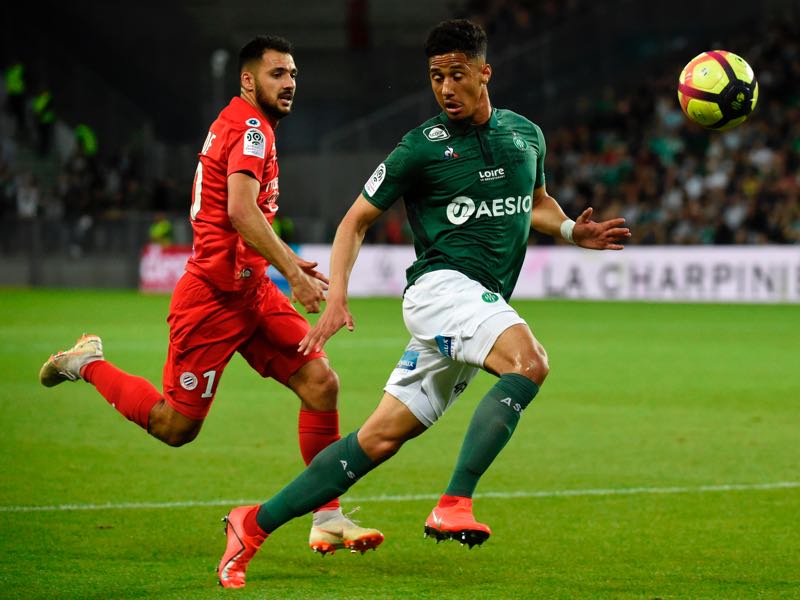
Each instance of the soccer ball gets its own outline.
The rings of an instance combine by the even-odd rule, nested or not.
[[[680,74],[679,81],[678,98],[683,112],[693,121],[704,127],[719,131],[727,130],[737,126],[746,120],[755,107],[758,99],[758,86],[752,69],[747,62],[737,55],[727,51],[717,50],[702,53],[690,61]]]

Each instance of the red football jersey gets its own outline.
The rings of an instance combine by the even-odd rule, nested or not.
[[[264,278],[268,262],[255,250],[247,245],[231,223],[228,214],[227,177],[233,173],[244,172],[261,182],[257,204],[271,225],[278,208],[278,169],[273,128],[261,112],[240,97],[234,97],[213,123],[200,153],[192,191],[193,199],[190,214],[194,235],[193,253],[186,266],[186,270],[207,280],[220,290],[227,291],[241,290],[255,285]]]

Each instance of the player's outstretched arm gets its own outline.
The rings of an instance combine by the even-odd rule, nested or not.
[[[584,248],[620,250],[624,247],[621,243],[631,237],[630,229],[623,227],[625,221],[622,217],[602,222],[591,222],[592,208],[587,208],[574,223],[567,217],[555,199],[548,195],[544,185],[534,190],[531,220],[531,226],[538,231],[556,237],[561,237]]]
[[[260,187],[258,180],[242,171],[228,176],[228,215],[232,224],[248,245],[254,248],[283,274],[291,286],[293,295],[310,313],[319,312],[320,304],[324,297],[324,283],[306,273],[287,251],[287,247],[276,234],[257,205],[257,199]]]
[[[298,350],[304,354],[320,351],[328,340],[345,325],[349,331],[354,331],[354,321],[347,304],[347,291],[351,272],[356,260],[366,232],[371,225],[383,212],[367,201],[363,195],[359,195],[338,226],[332,247],[330,273],[330,286],[328,291],[327,306],[317,322],[300,343]]]

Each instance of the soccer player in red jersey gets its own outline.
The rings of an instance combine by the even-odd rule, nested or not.
[[[84,334],[71,349],[52,356],[41,368],[40,381],[46,386],[82,379],[94,385],[115,409],[158,439],[172,446],[184,445],[197,437],[216,393],[224,369],[234,353],[238,351],[260,375],[274,378],[300,396],[299,435],[301,453],[307,465],[321,449],[340,438],[337,407],[338,379],[323,352],[300,354],[297,346],[309,330],[309,325],[265,273],[270,263],[290,282],[293,296],[311,313],[318,312],[328,282],[313,263],[301,259],[274,233],[271,224],[278,209],[278,170],[274,131],[280,120],[291,113],[297,73],[289,41],[273,36],[259,36],[243,47],[240,54],[240,96],[233,98],[211,126],[201,150],[193,184],[190,217],[194,232],[194,251],[173,294],[169,315],[170,339],[161,392],[143,378],[125,373],[104,359],[101,338]],[[342,514],[337,498],[316,509],[309,541],[311,548],[323,554],[367,540],[372,548],[384,539],[378,530],[359,527]],[[227,522],[229,531],[243,526],[233,513]]]

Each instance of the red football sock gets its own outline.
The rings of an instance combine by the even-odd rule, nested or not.
[[[438,505],[443,508],[444,508],[456,505],[458,501],[464,498],[460,496],[452,496],[444,494],[440,498]]]
[[[243,525],[244,533],[249,536],[264,539],[269,535],[258,525],[256,518],[257,513],[260,506],[256,505],[245,516],[243,520]]]
[[[332,443],[340,439],[338,411],[329,411],[323,412],[300,410],[299,417],[299,423],[298,430],[301,453],[306,464],[310,463],[317,453]],[[337,497],[314,511],[339,509],[340,504]]]
[[[128,374],[106,361],[99,360],[87,364],[81,371],[81,376],[88,382],[93,384],[109,404],[129,420],[134,422],[144,429],[148,429],[149,414],[152,408],[161,398],[161,393],[146,379]]]

